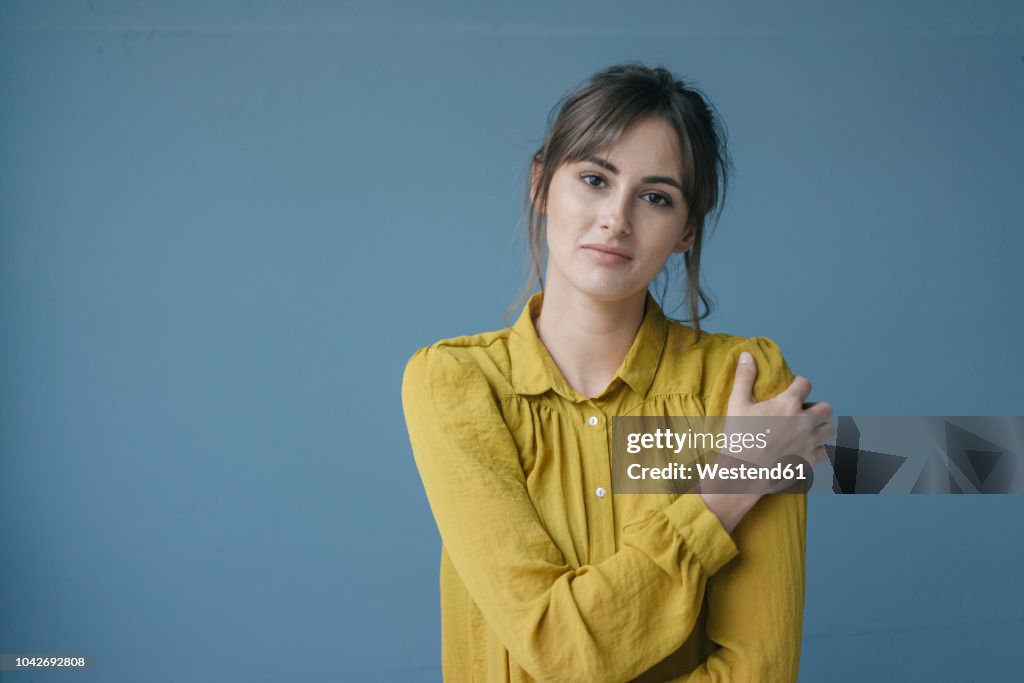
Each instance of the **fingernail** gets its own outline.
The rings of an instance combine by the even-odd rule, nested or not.
[[[748,364],[752,362],[752,355],[748,352],[744,351],[740,354],[739,361],[740,364]]]

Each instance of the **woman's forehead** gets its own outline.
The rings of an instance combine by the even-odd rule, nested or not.
[[[597,145],[588,145],[589,149],[580,150],[572,161],[578,162],[600,160],[607,161],[617,169],[632,167],[645,174],[657,172],[662,174],[684,170],[683,157],[681,153],[679,136],[668,122],[658,119],[634,123],[627,127],[618,135]]]

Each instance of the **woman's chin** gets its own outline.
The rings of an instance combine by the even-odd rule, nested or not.
[[[619,301],[631,297],[639,291],[645,290],[647,286],[631,281],[625,282],[618,279],[603,277],[605,278],[591,278],[585,279],[578,283],[577,288],[582,293],[595,300],[607,302]]]

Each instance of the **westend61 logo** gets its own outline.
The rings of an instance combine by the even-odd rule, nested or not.
[[[738,492],[807,491],[814,479],[810,466],[796,454],[787,452],[783,418],[747,418],[726,420],[719,417],[619,417],[612,421],[613,491],[619,493],[682,493],[704,491]]]
[[[1024,417],[839,417],[832,421],[838,424],[834,443],[817,444],[796,437],[806,432],[806,417],[646,417],[622,416],[612,419],[612,493],[685,493],[708,492],[745,493],[798,492],[847,494],[854,493],[1024,493]],[[827,460],[812,471],[808,462],[821,462],[827,452]],[[815,453],[793,452],[799,448],[811,448]]]
[[[710,463],[696,462],[691,466],[675,462],[659,467],[646,467],[638,463],[630,463],[626,469],[626,476],[632,480],[662,480],[681,481],[693,486],[701,483],[706,491],[707,486],[715,482],[738,481],[755,481],[766,482],[766,489],[769,493],[779,483],[794,483],[807,482],[803,489],[804,493],[809,488],[813,472],[807,463],[796,458],[796,462],[787,462],[780,460],[771,466],[757,466],[742,462],[738,464],[728,465],[716,462]]]
[[[672,481],[671,492],[684,492],[700,484],[702,490],[727,482],[757,482],[763,491],[773,490],[780,485],[801,484],[804,491],[809,487],[813,475],[808,464],[799,460],[791,461],[776,460],[767,454],[771,427],[755,433],[738,431],[699,431],[688,425],[683,431],[669,427],[657,427],[650,431],[626,432],[626,453],[635,456],[650,450],[648,457],[625,463],[625,476],[632,481]],[[741,484],[737,488],[742,490],[753,489],[755,485],[748,487]],[[773,464],[763,463],[765,457],[775,460]],[[745,454],[745,459],[729,457]],[[715,455],[709,462],[707,454]]]

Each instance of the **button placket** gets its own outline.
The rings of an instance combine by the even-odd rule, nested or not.
[[[594,436],[600,435],[594,441],[601,444],[601,452],[606,458],[608,454],[602,452],[607,451],[607,429],[601,429],[602,425],[606,427],[607,422],[597,406],[590,404],[584,413],[590,413],[586,418],[586,423]],[[591,462],[595,467],[590,471],[596,485],[592,490],[595,496],[600,499],[604,498],[607,494],[607,484],[603,481],[605,477],[603,473],[604,467],[595,465],[603,459],[595,457]]]
[[[610,456],[609,419],[604,410],[604,405],[589,401],[583,408],[581,417],[584,423],[583,430],[587,436],[585,441],[589,445],[587,457],[587,477],[584,483],[591,504],[587,506],[590,527],[591,549],[591,558],[599,562],[614,553],[615,538],[614,513],[612,503],[609,461]]]

